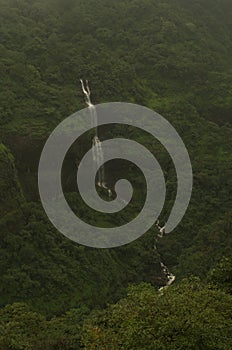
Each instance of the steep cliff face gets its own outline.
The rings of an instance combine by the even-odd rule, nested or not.
[[[0,206],[1,216],[15,209],[18,209],[24,202],[24,198],[22,190],[18,180],[17,171],[14,162],[13,156],[7,148],[2,144],[0,144],[0,194],[1,192],[0,201]]]

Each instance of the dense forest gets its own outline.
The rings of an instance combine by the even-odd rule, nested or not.
[[[232,156],[232,3],[228,0],[119,0],[112,2],[105,0],[0,0],[0,102],[0,308],[0,350],[103,349],[154,350],[177,349],[230,350],[232,346]],[[191,202],[183,220],[171,234],[158,241],[158,250],[153,249],[157,229],[155,225],[144,236],[130,244],[112,249],[95,249],[79,245],[67,239],[52,226],[40,203],[37,174],[40,155],[48,137],[57,124],[76,111],[85,107],[79,78],[89,79],[94,103],[119,101],[136,103],[146,106],[163,115],[177,130],[188,149],[193,168],[194,185]],[[76,165],[91,146],[91,138],[85,137],[77,141],[69,151],[62,170],[63,186],[67,200],[76,214],[97,226],[112,227],[131,220],[141,208],[144,197],[144,178],[136,167],[126,162],[110,162],[105,165],[108,182],[114,184],[117,179],[128,178],[135,189],[133,199],[124,211],[110,216],[97,213],[83,203],[75,185]],[[99,129],[102,139],[109,139],[113,134],[139,141],[156,156],[164,171],[167,189],[166,203],[161,215],[161,221],[166,222],[175,197],[177,180],[173,164],[165,149],[148,134],[137,129],[114,126]],[[160,265],[162,259],[176,276],[176,282],[160,294],[159,288],[167,282]],[[106,199],[106,193],[100,188],[99,195]]]

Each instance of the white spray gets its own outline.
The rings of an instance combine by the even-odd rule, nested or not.
[[[95,135],[92,141],[92,150],[93,160],[96,167],[96,170],[100,170],[98,172],[98,176],[97,183],[99,187],[104,187],[102,188],[108,189],[105,183],[104,159],[104,154],[102,148],[101,142],[98,136],[98,132],[97,128],[98,122],[97,118],[97,114],[95,106],[92,104],[91,99],[91,92],[89,87],[88,80],[86,80],[85,85],[83,81],[84,80],[80,80],[83,92],[85,97],[85,101],[90,111],[91,119],[92,123],[92,127],[95,128]],[[100,165],[103,164],[102,166]]]
[[[173,284],[176,278],[169,270],[167,266],[162,262],[160,262],[161,268],[164,274],[167,279],[166,285],[160,288],[159,289],[160,292],[164,292],[162,291],[167,288],[172,284]],[[165,235],[165,226],[161,227],[159,224],[159,220],[157,220],[156,225],[159,230],[158,238],[163,238]],[[155,238],[155,241],[154,248],[157,252],[157,238]]]

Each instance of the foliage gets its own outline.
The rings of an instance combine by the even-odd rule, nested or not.
[[[209,283],[218,288],[223,290],[228,293],[232,294],[232,261],[231,257],[227,258],[223,257],[221,260],[208,274],[207,279]]]
[[[3,215],[13,210],[17,207],[22,205],[25,201],[21,186],[20,185],[18,180],[17,171],[14,163],[14,159],[12,155],[6,147],[2,144],[0,144],[0,190],[1,194],[0,201],[0,206],[2,214]]]
[[[85,344],[85,349],[129,349],[155,349],[159,350],[168,349],[187,349],[191,350],[202,349],[206,350],[213,349],[228,349],[232,346],[231,339],[232,324],[231,321],[232,310],[231,305],[231,296],[227,295],[220,291],[215,291],[203,286],[197,281],[190,281],[186,280],[174,288],[171,287],[162,294],[155,292],[151,286],[145,285],[130,289],[127,297],[88,321],[85,326],[83,339]]]
[[[0,237],[0,350],[80,349],[82,337],[87,349],[231,349],[231,261],[232,247],[231,236],[232,140],[231,117],[232,113],[231,66],[232,45],[231,2],[227,0],[200,0],[196,1],[174,0],[118,0],[112,3],[107,0],[0,0],[0,70],[1,74],[0,143]],[[191,202],[183,220],[173,233],[157,243],[160,255],[153,250],[154,240],[157,231],[154,226],[145,236],[129,245],[111,250],[95,250],[78,245],[66,239],[52,227],[39,202],[37,179],[38,162],[45,140],[57,124],[70,114],[84,107],[83,97],[79,85],[79,78],[89,78],[94,103],[124,101],[145,105],[162,114],[176,129],[185,142],[193,165],[194,185]],[[110,162],[106,165],[106,177],[112,187],[119,178],[125,177],[132,182],[134,190],[133,200],[126,210],[114,216],[98,215],[83,203],[76,188],[76,165],[91,146],[91,134],[71,148],[65,160],[62,175],[66,198],[73,210],[85,220],[98,226],[110,227],[128,222],[141,208],[145,195],[144,180],[137,168],[128,163]],[[128,137],[142,143],[156,156],[164,172],[167,188],[166,204],[161,216],[163,223],[167,220],[175,198],[177,181],[173,164],[165,149],[149,135],[136,129],[124,128],[117,125],[99,129],[101,139],[117,136]],[[169,289],[162,295],[155,291],[163,282],[160,265],[161,258],[177,276],[176,286]],[[129,283],[138,284],[143,281],[151,284],[131,288],[127,297],[103,311],[107,303],[113,303],[123,297]],[[208,281],[209,287],[196,281],[180,281],[193,275]],[[100,191],[100,195],[105,199],[105,191]]]

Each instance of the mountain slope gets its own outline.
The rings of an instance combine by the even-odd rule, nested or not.
[[[153,236],[158,231],[153,227],[146,237],[126,247],[109,251],[94,251],[69,242],[52,228],[38,201],[37,174],[39,158],[46,139],[55,126],[68,115],[84,107],[79,81],[81,77],[90,79],[94,102],[125,101],[143,104],[159,112],[173,124],[183,139],[190,154],[194,173],[194,188],[192,200],[184,220],[172,234],[158,244],[162,258],[175,270],[180,279],[193,273],[204,279],[212,266],[216,265],[222,256],[231,254],[229,235],[231,231],[229,216],[231,212],[232,96],[231,44],[232,32],[230,18],[232,7],[230,1],[204,0],[190,3],[182,0],[173,0],[166,3],[160,0],[119,0],[113,4],[106,0],[92,1],[0,0],[0,42],[1,58],[0,62],[1,80],[0,138],[14,156],[20,182],[29,203],[24,202],[11,156],[3,145],[0,149],[1,168],[0,189],[3,194],[0,206],[3,217],[1,221],[1,305],[26,300],[38,310],[49,314],[62,312],[73,306],[86,305],[93,308],[119,298],[123,294],[128,283],[147,281],[158,287],[160,283],[159,257],[153,251]],[[175,196],[176,182],[173,165],[163,149],[146,135],[133,131],[129,135],[140,140],[155,154],[163,166],[170,196],[161,218],[165,223]],[[87,219],[92,219],[93,214],[80,204],[75,192],[67,195],[74,208],[85,213]],[[108,169],[108,177],[120,177],[122,170],[134,177],[138,189],[140,185],[139,178],[130,168],[119,168],[113,173],[111,164]],[[67,172],[75,173],[77,152],[75,148],[67,161]],[[88,139],[81,142],[81,150],[90,147],[92,141]],[[101,130],[102,138],[107,138],[112,130]],[[128,213],[121,216],[119,222],[129,217]],[[118,128],[116,136],[123,135],[123,130]],[[204,255],[204,267],[198,265]]]

